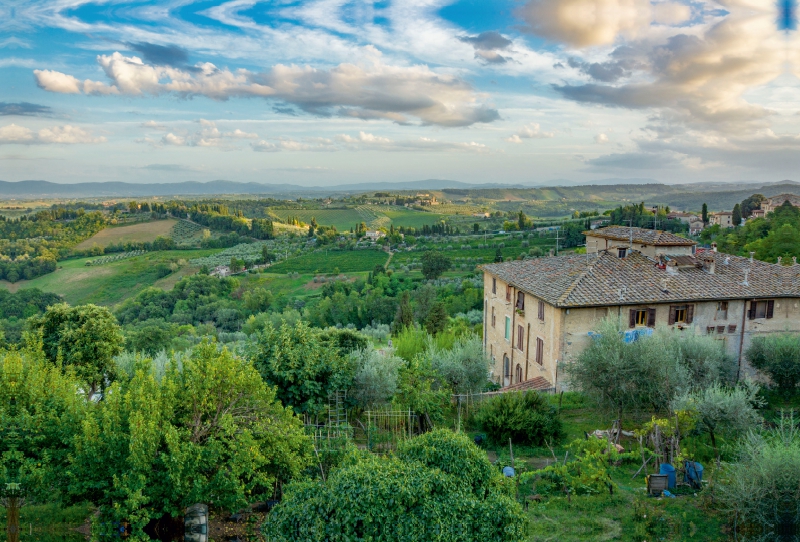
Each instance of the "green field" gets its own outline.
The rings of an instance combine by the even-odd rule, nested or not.
[[[443,219],[447,215],[426,212],[392,206],[385,206],[371,205],[362,207],[363,211],[368,209],[369,213],[361,212],[356,208],[342,209],[299,210],[291,209],[272,209],[270,213],[284,220],[288,217],[296,217],[309,224],[313,216],[318,224],[335,227],[340,231],[348,231],[361,222],[365,222],[368,228],[393,225],[396,229],[401,226],[418,228],[436,223]],[[370,214],[377,218],[386,217],[390,218],[390,224],[379,220],[379,223],[371,224]]]
[[[85,263],[88,258],[60,261],[56,271],[28,281],[20,281],[13,284],[0,280],[0,286],[15,291],[24,288],[38,288],[44,291],[62,295],[65,301],[71,304],[93,303],[103,305],[112,305],[134,295],[146,287],[155,286],[170,288],[178,278],[190,272],[191,268],[186,263],[174,273],[159,279],[159,266],[179,261],[209,255],[219,249],[203,250],[149,252],[143,255],[102,265],[87,267]]]
[[[305,254],[298,257],[288,259],[270,267],[270,273],[286,273],[295,272],[303,274],[332,273],[337,269],[342,273],[346,273],[370,271],[377,265],[384,265],[388,259],[388,254],[382,251],[372,250],[356,251],[323,251]]]

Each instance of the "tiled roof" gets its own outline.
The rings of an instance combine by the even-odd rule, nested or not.
[[[531,379],[501,388],[498,392],[522,391],[533,390],[544,391],[553,389],[552,385],[548,380],[540,376],[538,376]]]
[[[582,232],[586,235],[621,241],[629,241],[632,235],[634,243],[650,245],[673,246],[688,246],[695,245],[695,242],[678,236],[669,232],[639,228],[632,228],[621,226],[610,226],[590,231]]]
[[[607,250],[587,255],[570,255],[482,265],[486,272],[532,295],[558,307],[604,306],[728,299],[741,299],[787,297],[800,297],[800,265],[783,266],[715,252],[715,273],[711,274],[698,267],[681,267],[674,276],[658,267],[656,261],[634,250],[623,259]],[[749,268],[747,284],[742,283]],[[666,291],[662,286],[666,278]]]

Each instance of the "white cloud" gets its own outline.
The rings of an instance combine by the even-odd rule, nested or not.
[[[236,139],[258,139],[258,133],[251,133],[245,132],[238,128],[231,132],[225,132],[224,135],[226,137]]]
[[[62,93],[123,94],[136,96],[173,93],[183,97],[202,96],[217,100],[226,100],[232,97],[265,97],[292,104],[310,113],[325,115],[336,114],[361,118],[383,118],[406,124],[415,118],[423,123],[444,126],[463,126],[496,120],[500,116],[495,109],[482,101],[485,97],[477,93],[464,81],[455,76],[435,72],[425,65],[397,66],[383,63],[380,52],[369,46],[363,49],[367,59],[360,64],[341,64],[328,70],[303,66],[278,64],[266,72],[258,73],[242,69],[232,71],[207,63],[199,63],[192,70],[145,64],[139,57],[122,55],[118,52],[108,55],[99,55],[97,59],[112,85],[87,80],[82,83],[73,76],[49,70],[34,70],[37,84],[45,90]]]
[[[161,138],[161,143],[165,145],[182,146],[186,144],[186,138],[178,136],[170,132]]]
[[[6,126],[0,127],[0,143],[24,143],[33,142],[34,136],[33,131],[25,127],[20,126],[13,124],[11,124]]]
[[[255,151],[260,152],[277,152],[281,149],[276,145],[274,143],[263,140],[259,141],[251,144],[251,148]]]
[[[517,144],[522,143],[522,139],[543,139],[555,137],[555,132],[542,132],[539,123],[531,123],[531,124],[524,126],[515,134],[505,139],[508,142]]]
[[[79,127],[70,125],[56,126],[41,129],[35,133],[29,128],[12,124],[0,128],[0,143],[46,144],[90,144],[107,142],[105,137],[95,137],[89,132]]]
[[[609,137],[604,133],[600,133],[594,136],[594,142],[597,144],[605,144],[609,142]]]
[[[140,126],[143,128],[152,129],[150,130],[166,131],[168,128],[164,125],[160,124],[153,120],[144,122]]]
[[[490,150],[486,145],[475,142],[447,142],[425,137],[411,140],[394,140],[360,131],[357,137],[346,134],[340,134],[335,139],[349,149],[354,150],[412,151],[449,152],[447,151],[485,153]]]
[[[534,33],[551,40],[580,48],[612,44],[620,38],[634,39],[642,36],[648,31],[652,23],[675,25],[685,22],[691,17],[691,9],[686,5],[670,2],[651,4],[650,0],[532,0],[518,11]]]

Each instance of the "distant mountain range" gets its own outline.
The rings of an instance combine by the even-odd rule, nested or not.
[[[263,195],[277,197],[322,196],[373,191],[388,191],[460,189],[465,190],[496,189],[529,189],[549,187],[566,187],[570,188],[599,186],[642,185],[658,186],[665,192],[709,192],[717,190],[728,192],[748,191],[778,185],[799,185],[791,180],[772,183],[697,183],[681,185],[664,185],[652,179],[630,178],[608,178],[586,182],[577,182],[561,179],[536,184],[494,183],[474,184],[451,180],[437,179],[403,182],[373,182],[310,187],[290,184],[275,184],[245,183],[221,180],[206,182],[192,182],[149,184],[140,184],[119,182],[62,184],[39,180],[29,180],[14,182],[0,181],[0,198],[74,198],[215,195],[232,195],[236,194]]]

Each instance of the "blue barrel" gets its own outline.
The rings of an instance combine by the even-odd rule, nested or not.
[[[505,466],[502,470],[503,475],[507,477],[514,477],[515,475],[515,469],[509,466]]]
[[[703,467],[700,463],[687,461],[685,463],[685,481],[690,484],[693,488],[698,489],[701,487],[703,472]]]
[[[668,488],[676,488],[676,473],[675,469],[672,465],[664,463],[660,467],[660,475],[667,475],[668,479]]]

